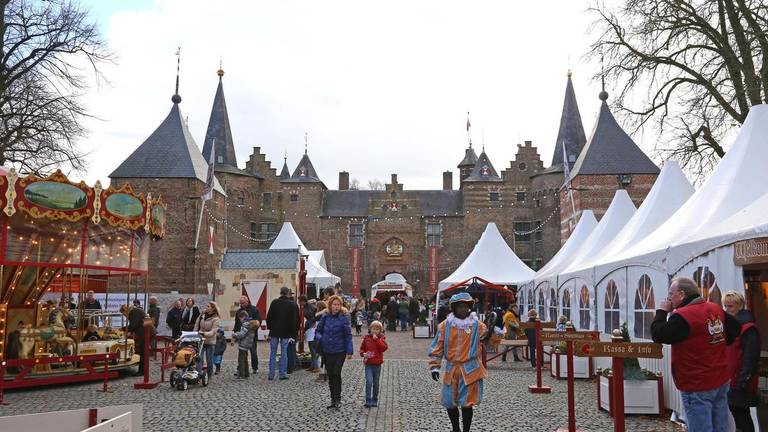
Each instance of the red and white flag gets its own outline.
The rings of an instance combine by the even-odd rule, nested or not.
[[[213,198],[213,192],[215,180],[214,174],[215,162],[215,154],[216,142],[215,137],[212,143],[208,169],[207,174],[206,183],[203,195],[201,196],[202,201],[206,201]]]
[[[467,114],[467,118],[466,129],[468,133],[470,130],[471,125],[469,115],[469,111]]]
[[[214,227],[213,225],[209,225],[209,234],[208,238],[209,250],[209,254],[213,255],[214,253]]]

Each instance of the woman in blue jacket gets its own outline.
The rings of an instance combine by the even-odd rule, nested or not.
[[[322,353],[325,366],[327,372],[331,398],[331,404],[326,408],[339,410],[340,406],[342,381],[341,373],[345,359],[352,359],[353,349],[349,312],[343,307],[342,299],[338,296],[331,296],[328,301],[328,313],[323,316],[317,325],[315,338],[319,340],[319,346]]]

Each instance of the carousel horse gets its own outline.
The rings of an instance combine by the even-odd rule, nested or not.
[[[38,331],[29,324],[27,324],[18,329],[20,334],[19,339],[20,346],[19,353],[19,359],[26,359],[33,358],[35,345],[38,339]]]
[[[52,310],[48,317],[48,325],[38,327],[34,329],[35,333],[36,341],[50,345],[52,354],[63,355],[71,354],[74,343],[74,340],[68,336],[66,327],[64,323],[67,321],[69,314],[66,308],[57,307]]]

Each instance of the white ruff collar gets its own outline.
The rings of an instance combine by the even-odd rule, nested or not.
[[[446,319],[447,325],[451,326],[450,327],[462,330],[467,330],[473,327],[478,321],[477,317],[475,312],[471,312],[469,316],[463,319],[456,318],[453,313],[450,313]]]

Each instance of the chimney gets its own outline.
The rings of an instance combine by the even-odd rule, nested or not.
[[[345,171],[341,171],[340,173],[339,171],[338,189],[341,190],[349,190],[349,173]]]
[[[451,190],[453,189],[452,184],[452,171],[446,171],[444,172],[443,173],[443,190]]]
[[[392,185],[396,185],[397,183],[397,174],[391,174],[391,183]]]

